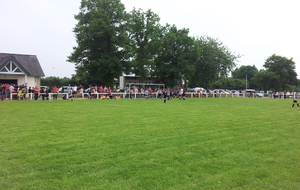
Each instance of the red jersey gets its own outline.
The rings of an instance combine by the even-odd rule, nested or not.
[[[4,90],[5,92],[9,92],[9,85],[5,85]]]
[[[58,88],[57,87],[53,87],[52,90],[53,93],[57,93],[58,92]]]
[[[34,88],[34,93],[37,94],[39,93],[39,88],[35,87],[37,88]]]
[[[99,89],[100,94],[101,93],[105,92],[104,91],[104,90],[101,86]]]

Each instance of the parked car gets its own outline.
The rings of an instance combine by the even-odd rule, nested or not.
[[[40,86],[40,89],[44,88],[42,89],[47,89],[49,87],[47,86]]]
[[[230,91],[229,90],[219,89],[215,89],[211,92],[218,94],[230,94]]]
[[[230,93],[233,94],[239,94],[239,90],[231,90]]]
[[[200,87],[196,87],[192,90],[197,93],[198,91],[202,91],[201,92],[205,90],[204,88]]]
[[[187,88],[187,92],[191,93],[194,92],[194,88]]]
[[[223,90],[221,89],[214,89],[212,92],[212,93],[221,94]]]
[[[68,90],[68,86],[63,86],[59,88],[59,93],[67,93],[68,92],[67,88]]]
[[[262,91],[257,91],[259,92],[255,92],[254,95],[255,98],[260,98],[264,97],[264,92]]]
[[[245,92],[245,97],[254,97],[255,91],[254,89],[247,89],[243,92]]]

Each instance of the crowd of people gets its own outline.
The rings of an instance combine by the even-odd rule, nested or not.
[[[29,98],[29,94],[34,100],[38,100],[40,98],[43,100],[49,100],[49,94],[52,93],[52,99],[57,101],[59,93],[65,95],[61,98],[66,100],[69,98],[77,98],[77,94],[80,93],[83,98],[85,94],[89,99],[97,98],[96,97],[95,93],[102,93],[105,98],[110,99],[112,98],[112,94],[114,91],[109,87],[104,86],[104,87],[100,86],[99,88],[96,86],[93,87],[91,86],[85,90],[81,84],[78,88],[77,85],[73,85],[75,86],[68,85],[66,89],[61,89],[61,90],[57,87],[56,86],[50,87],[37,87],[39,86],[32,87],[28,87],[23,84],[24,85],[17,85],[5,83],[6,84],[0,84],[0,98],[3,102],[3,100],[8,100],[11,98],[14,100],[25,100]]]
[[[10,94],[13,93],[18,93],[18,98],[22,99],[26,97],[26,95],[22,95],[28,92],[27,91],[27,87],[24,85],[20,85],[20,86],[12,84],[4,83],[6,84],[0,84],[0,97],[2,101],[8,99],[10,99]]]
[[[73,86],[69,85],[64,88],[59,88],[55,86],[51,87],[28,87],[24,85],[17,85],[11,84],[5,83],[7,84],[0,84],[0,97],[2,101],[7,100],[11,98],[15,100],[24,100],[29,98],[36,100],[40,99],[45,100],[49,100],[50,98],[49,94],[51,93],[51,99],[57,100],[59,93],[63,93],[62,99],[66,100],[70,98],[77,98],[79,93],[81,97],[85,97],[90,99],[94,99],[98,98],[103,99],[110,99],[114,98],[119,99],[121,98],[120,93],[126,93],[127,97],[131,99],[136,98],[145,98],[147,99],[152,97],[160,99],[164,98],[165,102],[173,98],[178,98],[184,100],[186,99],[187,90],[186,90],[181,87],[177,89],[166,88],[162,89],[158,88],[153,90],[151,87],[145,87],[134,86],[131,88],[127,88],[123,90],[115,89],[105,86],[94,86],[90,85],[87,89],[80,85],[79,86],[75,85]],[[295,91],[291,93],[287,92],[277,92],[273,91],[270,95],[271,98],[289,98],[298,99]],[[205,95],[205,92],[196,92],[197,96]]]
[[[25,100],[29,98],[36,100],[40,99],[43,100],[49,100],[49,96],[50,92],[53,100],[57,100],[60,93],[65,95],[61,98],[66,100],[69,98],[77,98],[79,93],[82,97],[86,97],[90,99],[94,99],[98,98],[97,93],[101,94],[100,95],[99,99],[104,99],[121,98],[120,93],[125,93],[129,95],[129,98],[140,98],[142,97],[147,99],[151,97],[171,99],[177,97],[185,100],[185,91],[183,88],[177,89],[172,89],[168,88],[164,89],[155,89],[155,90],[150,87],[142,88],[135,86],[130,89],[128,88],[124,90],[112,89],[111,87],[103,86],[94,86],[90,85],[86,90],[82,85],[77,86],[77,85],[72,86],[70,85],[64,88],[59,88],[55,86],[51,87],[37,87],[39,86],[32,87],[28,87],[24,85],[4,84],[0,84],[0,96],[1,100],[7,100],[11,98],[14,100]]]

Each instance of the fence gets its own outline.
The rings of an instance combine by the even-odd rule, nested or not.
[[[219,93],[185,93],[186,97],[191,98],[237,98],[244,97],[242,98],[249,97],[245,95],[247,94],[241,93],[227,94]],[[117,97],[125,99],[125,98],[132,99],[143,98],[145,97],[145,93],[130,93],[125,92],[121,93],[112,93],[109,95],[113,98]],[[108,95],[108,93],[78,93],[79,97],[77,97],[82,99],[86,98],[91,98],[98,99]],[[53,95],[66,95],[66,99],[69,99],[70,95],[71,94],[65,93],[48,93],[49,97],[49,99],[53,99]],[[17,99],[18,99],[18,93],[10,93],[10,100]],[[34,99],[34,93],[26,93],[26,98],[29,98],[30,100]],[[158,98],[158,94],[156,93],[149,93],[148,96],[150,98]],[[287,95],[287,96],[281,95],[283,96],[273,97],[270,98],[274,98],[283,99],[287,98],[291,98],[293,97]],[[47,93],[39,93],[39,97],[40,95],[44,95]],[[266,97],[268,96],[263,96]]]

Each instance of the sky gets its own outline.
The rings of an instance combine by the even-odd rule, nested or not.
[[[192,37],[208,36],[220,40],[232,53],[243,56],[236,63],[238,67],[245,65],[254,65],[259,69],[263,69],[263,65],[267,58],[274,54],[292,59],[296,64],[296,71],[300,79],[300,53],[299,49],[300,41],[300,29],[299,24],[300,12],[299,10],[300,0],[208,0],[120,0],[125,6],[127,12],[132,11],[134,7],[143,9],[145,11],[150,9],[160,17],[162,25],[169,24],[174,25],[179,29],[188,28]],[[73,29],[77,22],[74,18],[74,15],[79,13],[79,8],[81,0],[12,0],[6,1],[2,0],[0,8],[0,53],[11,53],[36,55],[44,71],[46,77],[54,76],[62,78],[66,77],[70,78],[75,72],[75,65],[66,61],[68,56],[72,53],[73,47],[77,45]]]

